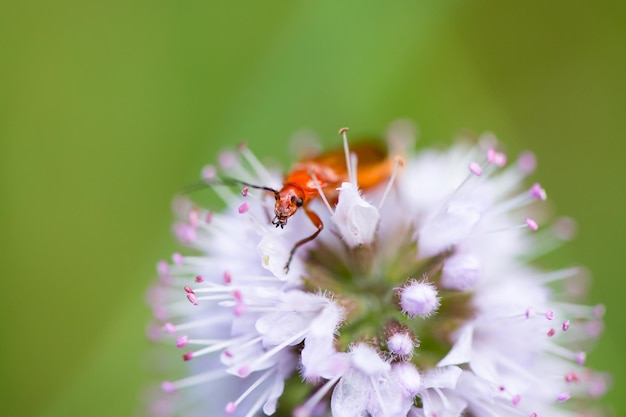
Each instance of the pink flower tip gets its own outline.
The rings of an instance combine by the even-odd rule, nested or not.
[[[533,308],[532,307],[528,307],[525,313],[526,320],[527,319],[533,318],[535,313]]]
[[[232,152],[222,152],[218,157],[218,162],[221,168],[224,169],[228,169],[232,168],[235,164],[237,160],[237,159],[236,155]]]
[[[184,291],[188,293],[189,294],[194,294],[193,288],[192,290],[189,286],[184,286]]]
[[[196,275],[195,282],[197,283],[201,283],[205,280],[204,279],[202,276],[198,275],[197,277]]]
[[[187,296],[188,301],[194,305],[196,305],[196,307],[199,303],[199,301],[198,299],[194,293],[188,293]]]
[[[482,173],[482,168],[479,164],[475,162],[471,162],[469,165],[469,169],[471,173],[477,176],[480,176]]]
[[[202,170],[201,174],[201,178],[205,180],[214,180],[217,174],[217,171],[215,167],[211,165],[206,165]]]
[[[238,212],[241,214],[245,213],[249,210],[249,206],[250,207],[248,202],[243,202],[238,208]]]
[[[579,381],[579,377],[578,376],[575,372],[571,371],[565,375],[565,381],[568,383],[577,382]]]
[[[165,277],[169,275],[169,264],[164,260],[162,260],[157,263],[157,270],[159,277]]]
[[[531,196],[539,200],[546,200],[547,196],[545,189],[543,189],[539,183],[535,183],[530,189],[529,191]]]
[[[531,413],[529,417],[538,417],[537,413],[536,412],[532,412],[534,413]]]
[[[191,351],[187,352],[183,355],[184,362],[185,361],[190,361],[193,357],[193,352]]]
[[[571,397],[571,396],[569,392],[562,392],[557,398],[557,402],[562,403],[570,399]]]
[[[163,328],[167,333],[174,334],[176,331],[175,326],[172,324],[168,322],[164,324]]]
[[[570,321],[569,320],[565,320],[562,325],[562,329],[563,331],[567,331],[568,330],[570,325]]]
[[[498,152],[493,149],[489,149],[487,153],[487,158],[489,162],[499,167],[502,167],[506,165],[507,158],[505,154],[503,153]]]
[[[538,229],[538,225],[536,221],[531,218],[526,218],[525,222],[529,229],[533,231],[537,231]]]
[[[175,264],[180,265],[183,263],[184,259],[182,255],[180,253],[176,252],[172,254],[172,259]]]
[[[175,387],[173,383],[169,381],[163,381],[161,385],[161,389],[165,392],[170,393],[174,391],[175,391]]]
[[[224,283],[227,284],[231,284],[232,282],[232,276],[229,271],[224,271],[223,278]]]
[[[530,174],[535,170],[536,166],[536,159],[535,154],[529,151],[524,151],[518,158],[517,164],[520,170],[525,174]]]
[[[556,332],[554,328],[552,328],[547,332],[547,336],[550,337],[554,336]]]
[[[521,399],[521,397],[518,393],[518,395],[515,395],[512,399],[512,403],[515,407],[516,406],[520,403]]]
[[[187,346],[189,339],[187,335],[181,335],[183,336],[179,336],[176,340],[176,345],[179,349],[180,348]]]
[[[237,370],[237,374],[241,377],[243,378],[248,376],[251,374],[251,370],[249,366],[245,365],[244,365]]]
[[[242,303],[237,303],[234,307],[233,312],[236,317],[240,317],[245,314],[246,310],[246,305]]]
[[[292,413],[292,417],[309,417],[312,415],[311,414],[310,410],[306,407],[302,406],[299,406],[295,407]]]
[[[231,414],[235,412],[237,407],[235,403],[234,402],[230,402],[226,405],[225,410],[225,411],[227,414]]]
[[[545,316],[547,320],[553,320],[555,315],[553,311],[551,310],[547,310],[545,314]]]
[[[576,352],[575,355],[575,359],[578,364],[582,366],[585,363],[586,359],[586,353],[581,351],[582,352]]]
[[[241,193],[243,197],[246,197],[248,194],[249,188],[248,186],[244,186]]]

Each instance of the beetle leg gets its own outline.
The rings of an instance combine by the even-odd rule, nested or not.
[[[314,233],[307,237],[297,242],[296,243],[291,250],[288,260],[284,268],[286,273],[289,271],[289,267],[296,250],[301,246],[315,239],[323,229],[323,223],[319,217],[316,213],[308,209],[305,204],[303,208],[306,214],[311,221],[317,229]]]

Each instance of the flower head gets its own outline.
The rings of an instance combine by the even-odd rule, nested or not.
[[[532,265],[532,259],[571,237],[572,220],[557,220],[554,228],[545,228],[541,207],[548,194],[538,183],[525,188],[523,179],[535,169],[535,156],[526,152],[511,166],[490,134],[476,146],[456,145],[446,151],[399,151],[395,145],[411,142],[405,126],[390,133],[390,148],[403,154],[404,167],[390,159],[390,168],[375,172],[367,160],[352,156],[346,142],[345,174],[335,190],[322,186],[328,171],[311,171],[308,200],[292,201],[305,212],[292,215],[284,230],[272,226],[273,207],[267,195],[282,179],[266,169],[245,146],[220,158],[224,178],[237,178],[244,188],[240,194],[216,180],[220,171],[208,166],[202,173],[226,204],[224,212],[213,213],[181,197],[175,201],[176,236],[195,251],[194,255],[174,254],[171,262],[158,262],[159,279],[148,295],[157,322],[151,334],[181,349],[182,359],[190,364],[186,376],[162,383],[163,394],[152,404],[153,415],[209,416],[226,414],[244,417],[271,415],[278,410],[299,417],[315,415],[393,417],[577,416],[580,410],[592,409],[591,402],[606,388],[606,377],[585,367],[585,353],[601,326],[602,308],[576,304],[578,282],[584,270],[574,268],[545,272]]]

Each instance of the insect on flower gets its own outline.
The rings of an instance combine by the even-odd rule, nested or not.
[[[223,178],[209,183],[200,184],[200,188],[218,184],[244,186],[244,194],[247,188],[254,188],[272,193],[275,199],[273,225],[284,229],[289,220],[301,207],[316,229],[312,234],[296,242],[290,252],[289,258],[284,268],[287,272],[294,254],[299,247],[315,239],[325,226],[318,214],[309,207],[310,202],[320,198],[332,207],[336,206],[339,196],[338,188],[345,182],[356,182],[361,189],[369,189],[390,178],[394,169],[399,164],[389,157],[387,152],[377,141],[364,141],[356,144],[348,149],[346,134],[349,128],[341,128],[338,133],[344,138],[344,147],[332,150],[317,156],[298,161],[284,177],[282,188],[278,190],[270,187],[252,184],[233,178]]]

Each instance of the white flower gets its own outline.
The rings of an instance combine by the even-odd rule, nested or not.
[[[444,152],[428,150],[413,154],[399,146],[411,142],[406,124],[390,132],[391,148],[406,160],[402,170],[382,170],[378,181],[359,188],[358,175],[372,165],[349,156],[349,176],[341,180],[325,205],[317,195],[283,200],[286,208],[292,202],[304,212],[293,214],[284,230],[272,226],[272,199],[266,198],[281,181],[281,177],[266,170],[247,148],[220,156],[221,168],[205,167],[203,176],[227,205],[223,213],[212,213],[186,199],[177,199],[174,208],[179,220],[174,229],[177,238],[196,252],[192,255],[173,254],[171,262],[158,262],[159,279],[148,296],[157,323],[149,334],[179,348],[188,366],[180,378],[166,381],[149,411],[154,415],[254,417],[278,412],[303,417],[322,415],[337,417],[447,417],[544,416],[573,417],[593,408],[593,399],[606,390],[606,377],[585,367],[585,353],[601,329],[603,309],[574,303],[582,269],[574,268],[545,272],[533,266],[531,260],[572,237],[572,220],[557,220],[554,228],[543,228],[547,218],[540,208],[548,193],[537,183],[524,187],[524,179],[535,169],[535,157],[527,152],[507,168],[507,155],[493,149],[497,144],[491,134],[480,139],[478,146],[457,145]],[[245,188],[242,194],[219,182],[218,178],[236,178]],[[318,236],[306,242],[320,228],[317,219],[325,226]],[[313,174],[309,183],[319,185],[320,178]],[[286,225],[286,216],[274,224]]]

